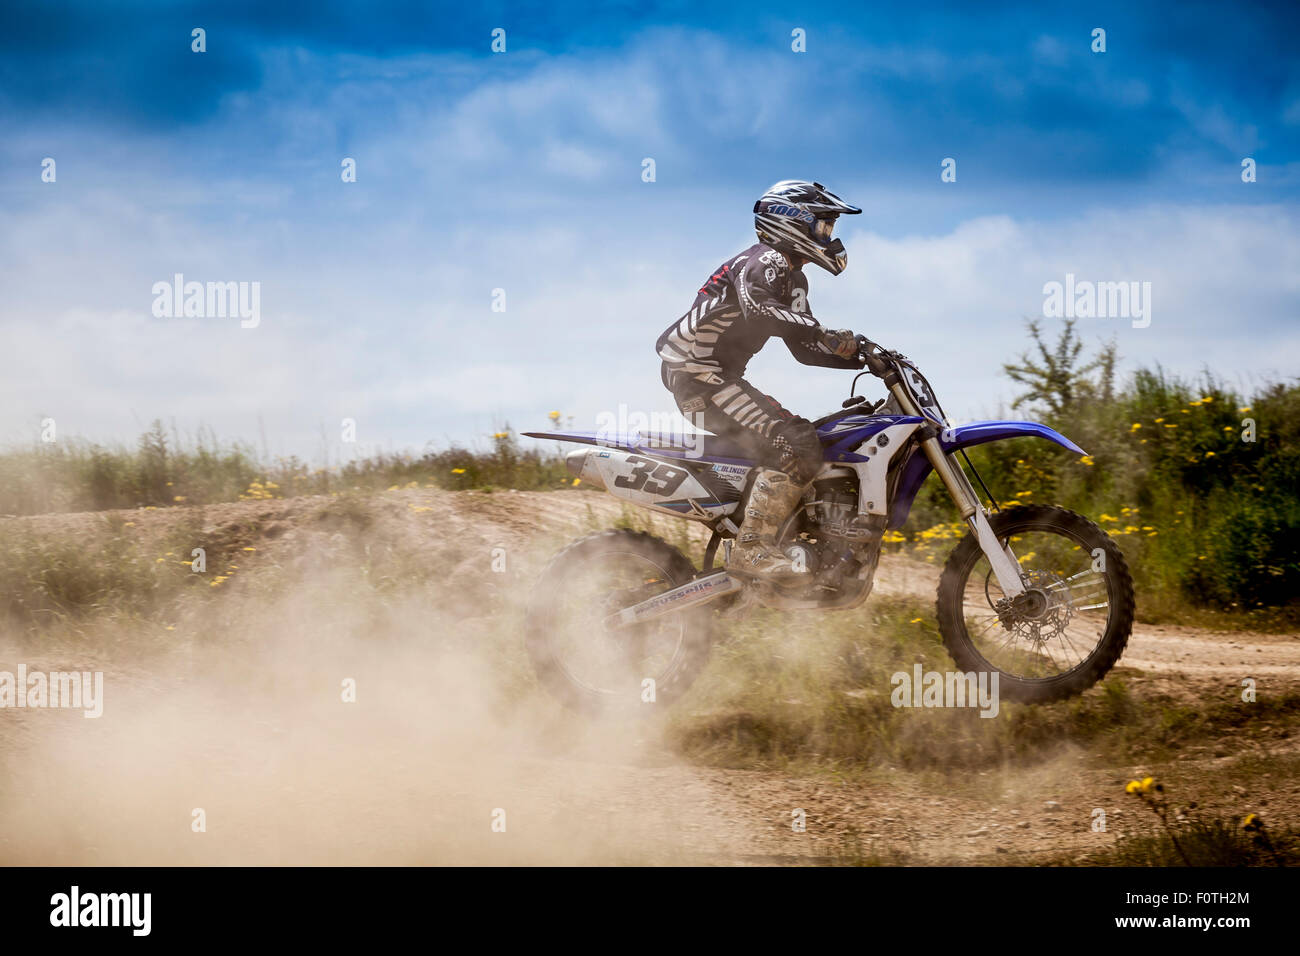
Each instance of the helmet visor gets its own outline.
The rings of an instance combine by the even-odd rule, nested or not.
[[[818,218],[813,225],[813,237],[823,243],[829,241],[832,235],[836,220],[835,216]]]

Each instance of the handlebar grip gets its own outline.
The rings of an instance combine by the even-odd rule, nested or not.
[[[864,362],[864,367],[871,371],[875,372],[875,368],[873,364],[874,352],[880,347],[864,335],[859,334],[854,336],[858,347],[858,356]]]
[[[860,348],[860,355],[866,369],[876,376],[882,378],[891,371],[892,367],[890,363],[879,354],[880,347],[863,336],[858,336]]]

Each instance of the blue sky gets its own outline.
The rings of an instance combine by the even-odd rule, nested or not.
[[[810,268],[811,307],[825,323],[854,328],[909,354],[927,371],[955,419],[993,416],[1014,394],[998,367],[1024,347],[1024,318],[1041,314],[1044,283],[1065,278],[1152,282],[1151,326],[1112,319],[1080,323],[1089,341],[1116,336],[1125,367],[1157,363],[1189,375],[1208,365],[1243,386],[1300,371],[1300,62],[1294,6],[1010,4],[979,10],[931,4],[856,10],[842,4],[524,6],[316,3],[6,5],[0,49],[0,337],[10,358],[0,389],[0,441],[31,442],[46,415],[67,435],[128,442],[155,416],[190,432],[198,426],[308,457],[481,440],[501,423],[536,429],[555,408],[584,428],[623,402],[633,411],[670,412],[652,343],[717,264],[752,242],[752,200],[778,178],[817,178],[866,211],[841,227],[851,266],[840,278]],[[179,272],[197,281],[260,281],[262,322],[253,330],[223,318],[155,318],[151,286]],[[809,418],[836,406],[848,387],[843,374],[797,366],[777,344],[751,364],[751,379]],[[340,419],[356,419],[359,447],[339,447]],[[191,28],[207,30],[207,53],[190,52]],[[357,183],[340,181],[342,158],[356,158]],[[940,161],[957,160],[957,182],[940,182]],[[57,182],[41,182],[42,158],[57,160]],[[1256,160],[1258,182],[1241,182],[1242,158]],[[507,53],[489,51],[495,27],[506,29]],[[790,50],[794,28],[806,30],[807,53]],[[655,158],[656,182],[641,181],[642,158]],[[1106,53],[1090,50],[1095,27],[1106,29]],[[506,312],[491,311],[494,288],[506,289]]]

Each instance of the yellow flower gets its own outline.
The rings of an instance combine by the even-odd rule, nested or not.
[[[1154,420],[1155,423],[1161,423],[1165,422],[1163,417],[1159,417]]]
[[[1239,407],[1238,412],[1241,413],[1249,413],[1251,410],[1251,406],[1246,406],[1244,407]]]
[[[1115,522],[1119,520],[1115,517],[1104,513],[1100,516],[1100,520],[1108,522]]]
[[[186,500],[186,496],[174,496],[174,502],[183,502]]]
[[[1216,453],[1212,451],[1207,451],[1205,457],[1207,458],[1214,457]]]
[[[1245,816],[1242,821],[1243,829],[1258,829],[1258,815],[1254,813],[1250,813]]]
[[[155,560],[155,563],[162,563],[165,561],[165,557],[160,557]]]
[[[580,483],[580,479],[578,478],[574,478],[571,483],[571,487],[575,487]]]
[[[504,439],[509,437],[509,432],[495,432],[492,437],[495,439]]]
[[[1149,792],[1153,784],[1155,783],[1154,778],[1150,776],[1143,778],[1139,786],[1141,792]]]
[[[255,547],[248,546],[242,548],[243,551],[248,552],[253,552],[257,550]]]
[[[911,620],[910,623],[921,623],[923,622],[923,618],[919,617],[918,617]]]
[[[1136,422],[1131,425],[1130,432],[1134,432],[1138,430],[1142,427],[1141,423],[1136,423]]]
[[[1214,399],[1212,396],[1205,396],[1207,397],[1202,397],[1201,402],[1206,403],[1212,403]]]
[[[552,411],[548,414],[548,418],[552,421],[558,421],[562,414],[558,411]]]
[[[1136,780],[1130,780],[1125,788],[1126,793],[1133,794],[1137,792],[1141,789],[1141,784]]]
[[[452,474],[465,474],[466,470],[463,468],[453,468],[451,471]]]
[[[1165,424],[1164,427],[1168,429],[1177,428],[1177,424]]]

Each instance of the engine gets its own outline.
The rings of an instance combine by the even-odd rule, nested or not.
[[[798,538],[793,546],[803,552],[807,568],[813,573],[813,585],[822,590],[838,590],[851,579],[869,581],[874,572],[886,523],[885,516],[862,515],[858,513],[858,483],[855,475],[826,477],[815,482],[803,507]]]

